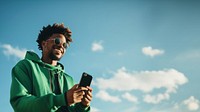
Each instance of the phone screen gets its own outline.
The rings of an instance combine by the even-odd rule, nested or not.
[[[83,72],[79,85],[81,87],[91,86],[90,85],[93,77],[87,73]]]

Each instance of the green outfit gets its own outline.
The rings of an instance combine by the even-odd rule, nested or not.
[[[74,84],[73,78],[67,74],[63,72],[63,65],[59,63],[58,64],[57,66],[53,66],[49,64],[42,62],[42,61],[35,52],[28,51],[26,54],[25,59],[22,60],[15,65],[12,70],[12,81],[10,95],[10,102],[15,112],[59,112],[61,107],[68,108],[66,109],[70,112],[88,112],[90,111],[90,107],[86,107],[79,103],[69,106],[67,106],[66,93]],[[58,75],[58,79],[57,84],[53,82],[55,82],[55,74]],[[56,89],[59,88],[59,91]]]

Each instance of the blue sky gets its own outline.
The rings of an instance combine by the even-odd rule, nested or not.
[[[0,1],[0,51],[1,71],[0,86],[1,90],[0,95],[0,111],[5,112],[13,112],[12,108],[9,103],[9,93],[11,81],[11,69],[18,61],[22,59],[27,50],[32,50],[41,56],[41,52],[37,48],[36,39],[40,30],[46,25],[56,23],[63,23],[71,29],[73,33],[72,37],[73,41],[66,54],[61,61],[65,66],[65,71],[74,77],[74,80],[78,83],[82,72],[87,72],[93,75],[94,79],[92,84],[93,90],[92,112],[200,112],[200,91],[199,81],[200,77],[199,73],[200,53],[200,12],[200,1],[188,0],[169,0],[100,0],[73,0],[59,1],[55,2],[53,1]]]

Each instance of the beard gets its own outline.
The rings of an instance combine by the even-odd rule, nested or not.
[[[49,57],[49,58],[53,60],[60,61],[61,57],[60,58],[56,56],[53,52],[50,52]]]

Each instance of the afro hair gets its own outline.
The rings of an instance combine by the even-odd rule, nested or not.
[[[54,34],[63,34],[65,36],[67,43],[72,42],[72,38],[71,37],[72,33],[70,29],[68,27],[64,27],[64,24],[60,24],[54,23],[53,25],[49,25],[45,27],[44,25],[42,30],[40,30],[40,32],[36,41],[38,44],[38,49],[41,50],[42,50],[42,41],[46,41],[47,40]]]

